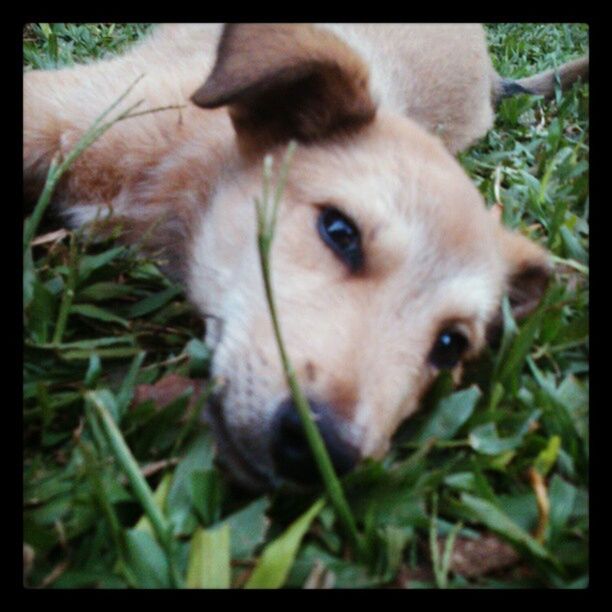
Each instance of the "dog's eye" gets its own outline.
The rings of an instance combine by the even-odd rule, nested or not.
[[[355,224],[338,210],[332,207],[326,207],[320,211],[317,223],[318,230],[321,237],[325,243],[349,268],[353,272],[358,270],[362,267],[363,261],[363,255],[361,244],[360,234]]]
[[[456,366],[467,349],[469,344],[465,335],[458,331],[450,329],[444,329],[438,336],[429,357],[429,361],[438,369],[451,369]]]

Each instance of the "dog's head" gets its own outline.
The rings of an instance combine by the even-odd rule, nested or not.
[[[227,382],[221,405],[213,409],[212,423],[218,435],[222,456],[238,479],[248,486],[264,486],[284,480],[307,484],[317,476],[285,381],[265,297],[256,242],[254,199],[262,194],[262,155],[272,152],[278,164],[289,138],[299,141],[283,194],[272,252],[272,280],[285,344],[300,383],[309,400],[332,459],[340,472],[349,471],[360,458],[382,456],[399,424],[416,410],[421,395],[442,368],[458,372],[463,361],[479,353],[486,341],[487,330],[499,314],[502,296],[508,292],[517,313],[524,314],[537,304],[550,270],[545,252],[536,245],[501,226],[497,215],[486,210],[480,194],[442,144],[405,117],[377,110],[368,90],[368,70],[357,55],[329,32],[305,25],[227,27],[220,42],[216,66],[207,81],[193,96],[194,103],[207,108],[228,105],[240,154],[219,185],[191,247],[188,283],[192,299],[205,312],[219,319],[209,320],[208,338],[215,350],[213,373]]]

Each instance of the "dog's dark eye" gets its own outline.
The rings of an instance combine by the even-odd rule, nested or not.
[[[451,369],[457,365],[468,347],[468,341],[464,334],[455,330],[445,329],[438,336],[429,357],[429,361],[438,369]]]
[[[360,234],[355,224],[338,210],[332,207],[326,207],[320,211],[317,223],[319,233],[326,245],[330,247],[335,254],[348,266],[351,271],[357,271],[362,267],[363,261],[363,255],[361,244]]]

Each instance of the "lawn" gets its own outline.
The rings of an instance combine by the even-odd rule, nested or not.
[[[203,324],[178,287],[165,278],[154,261],[112,240],[93,241],[47,213],[24,253],[23,288],[23,508],[24,584],[32,588],[223,587],[580,588],[588,586],[588,468],[589,452],[588,401],[589,85],[580,85],[548,102],[534,96],[518,96],[502,102],[494,129],[460,159],[489,204],[502,202],[504,222],[543,244],[552,252],[556,266],[555,277],[539,309],[519,325],[506,316],[502,341],[469,367],[458,389],[442,374],[424,401],[422,411],[398,432],[390,454],[381,462],[368,461],[341,482],[367,553],[358,555],[347,540],[335,512],[321,492],[299,496],[281,491],[253,498],[229,484],[215,466],[212,436],[197,417],[215,383],[207,377],[211,354],[203,341]],[[587,25],[493,24],[486,27],[495,67],[503,76],[519,78],[578,57],[588,51]],[[24,29],[24,68],[50,68],[118,52],[145,33],[148,27],[134,24],[32,24]]]

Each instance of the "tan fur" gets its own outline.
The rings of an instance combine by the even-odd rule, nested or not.
[[[146,40],[121,57],[58,71],[24,74],[24,180],[29,193],[38,191],[53,154],[68,150],[88,126],[141,72],[145,74],[123,106],[143,98],[147,108],[183,103],[188,106],[119,122],[80,158],[58,191],[58,204],[76,226],[92,220],[101,206],[127,227],[129,240],[139,239],[156,221],[147,246],[163,250],[170,270],[184,280],[193,303],[207,316],[207,340],[215,350],[213,373],[228,382],[221,414],[226,460],[236,477],[248,487],[276,481],[269,447],[274,410],[288,396],[264,295],[255,241],[254,197],[261,195],[263,154],[271,153],[278,164],[289,138],[299,139],[280,210],[272,257],[273,283],[287,349],[307,396],[332,407],[342,435],[364,456],[382,456],[400,422],[414,412],[423,393],[438,372],[427,360],[438,332],[453,325],[470,339],[469,359],[483,347],[488,326],[495,320],[504,291],[513,290],[518,314],[535,307],[548,275],[548,259],[541,248],[501,227],[452,155],[483,135],[492,123],[491,95],[499,78],[491,68],[482,27],[469,25],[236,25],[226,30],[215,62],[220,26],[177,25],[159,27]],[[315,227],[320,209],[331,204],[351,217],[361,232],[365,257],[364,269],[353,275],[322,241]],[[247,465],[255,466],[262,479],[253,476]]]

